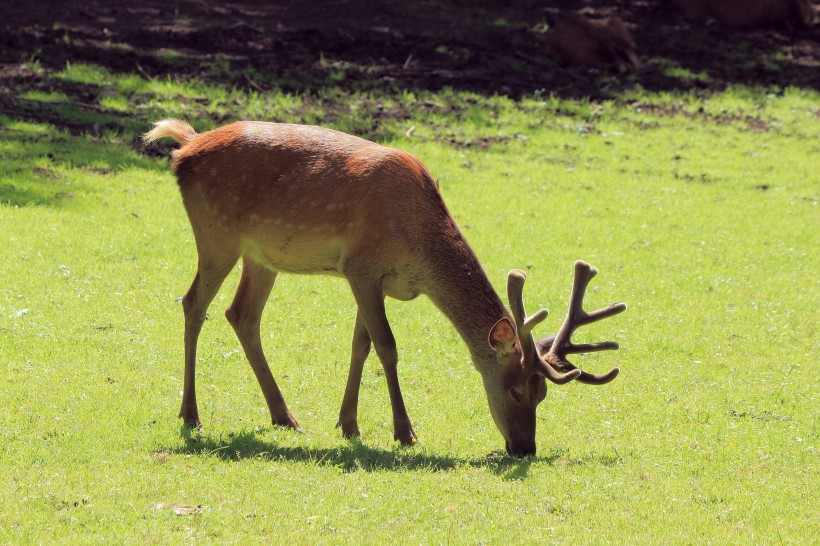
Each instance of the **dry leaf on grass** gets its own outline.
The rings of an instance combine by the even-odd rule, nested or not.
[[[175,514],[182,516],[183,515],[199,515],[203,513],[203,509],[201,505],[193,506],[193,505],[170,503],[159,503],[154,508],[158,510],[168,509],[173,510]]]

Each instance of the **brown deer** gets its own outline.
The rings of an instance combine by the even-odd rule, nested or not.
[[[619,17],[613,17],[605,22],[590,20],[570,13],[551,12],[546,15],[550,27],[548,35],[552,50],[559,60],[570,66],[584,66],[591,67],[603,65],[614,65],[620,72],[635,71],[639,65],[635,43],[625,23]]]
[[[385,295],[404,301],[425,293],[451,321],[467,345],[484,382],[492,417],[505,439],[508,452],[517,455],[535,454],[535,407],[546,397],[546,379],[559,384],[574,380],[599,385],[614,380],[619,368],[598,376],[584,373],[565,359],[567,354],[618,348],[612,342],[574,346],[569,339],[576,327],[619,313],[627,307],[622,303],[588,314],[581,307],[586,285],[598,271],[583,262],[577,262],[569,313],[557,336],[535,342],[531,330],[548,315],[545,309],[527,318],[522,297],[525,273],[515,270],[509,274],[508,291],[512,317],[505,309],[480,264],[444,204],[437,183],[419,160],[407,153],[332,130],[311,126],[243,121],[200,134],[184,121],[170,119],[157,122],[144,137],[146,144],[168,136],[183,145],[172,153],[172,164],[197,245],[198,269],[192,285],[182,300],[185,318],[185,373],[180,416],[188,427],[200,427],[195,391],[195,366],[197,341],[209,304],[240,257],[243,261],[241,279],[234,300],[225,313],[242,346],[267,401],[273,423],[301,430],[286,404],[264,356],[260,338],[260,317],[278,273],[321,273],[345,277],[358,305],[353,335],[350,369],[338,423],[346,437],[359,436],[357,409],[362,369],[372,343],[384,369],[393,413],[394,437],[407,447],[417,441],[402,396],[397,373],[398,353],[384,307]]]
[[[780,25],[810,27],[814,25],[817,17],[817,8],[811,0],[677,0],[677,4],[682,8],[685,18],[701,22],[713,19],[723,26],[737,28],[776,26]]]

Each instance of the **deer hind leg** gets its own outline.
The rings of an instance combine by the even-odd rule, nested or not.
[[[348,438],[361,436],[357,421],[357,411],[359,392],[364,363],[371,350],[371,339],[364,322],[361,312],[357,311],[356,320],[353,334],[350,367],[345,391],[339,417],[338,425],[342,430],[343,435]]]
[[[182,300],[185,319],[185,331],[184,338],[185,352],[184,385],[182,402],[179,416],[183,419],[185,425],[192,428],[197,428],[201,426],[198,412],[195,389],[195,375],[197,344],[199,335],[209,306],[225,279],[237,261],[238,255],[225,254],[221,255],[210,255],[204,260],[201,253],[197,273],[190,288]]]
[[[301,428],[289,410],[278,386],[274,379],[262,348],[260,333],[261,316],[275,281],[277,273],[267,269],[248,257],[244,257],[241,279],[234,300],[224,314],[232,326],[259,383],[267,403],[273,424],[294,428],[301,433]]]
[[[368,281],[361,283],[348,277],[353,293],[358,305],[358,312],[362,316],[368,333],[373,342],[377,354],[383,366],[389,392],[393,415],[394,431],[394,438],[405,446],[416,444],[417,439],[405,407],[399,383],[397,372],[398,356],[395,340],[385,314],[384,297],[381,284]]]

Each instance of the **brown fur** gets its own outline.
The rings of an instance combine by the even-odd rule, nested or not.
[[[588,20],[578,16],[567,14],[555,14],[550,17],[550,27],[549,36],[553,51],[563,63],[573,66],[592,66],[611,65],[617,67],[619,71],[635,70],[638,66],[635,43],[624,22],[615,16],[605,23]]]
[[[577,370],[561,375],[545,364],[537,350],[523,354],[508,314],[443,201],[437,185],[421,161],[409,154],[336,131],[309,126],[242,121],[197,135],[190,126],[178,120],[163,120],[144,136],[147,143],[168,136],[183,144],[173,155],[173,166],[196,242],[199,260],[197,274],[183,301],[185,316],[185,380],[180,415],[188,426],[200,426],[195,391],[196,343],[211,300],[239,258],[243,261],[242,278],[226,317],[236,332],[265,396],[273,423],[299,429],[274,379],[261,347],[260,322],[263,308],[279,272],[337,275],[347,279],[358,307],[352,345],[350,371],[338,423],[346,436],[358,436],[357,407],[363,365],[372,343],[384,368],[393,411],[394,437],[407,446],[417,440],[405,408],[397,374],[398,352],[384,309],[384,296],[407,300],[425,293],[451,321],[466,343],[483,378],[492,415],[512,454],[535,453],[535,408],[547,393],[544,378],[562,381],[585,377]]]
[[[732,27],[759,27],[796,24],[803,26],[812,26],[816,19],[816,8],[811,0],[676,0],[688,19],[702,22],[713,19],[723,26]]]

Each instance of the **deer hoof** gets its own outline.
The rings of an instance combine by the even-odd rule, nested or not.
[[[341,428],[343,437],[349,439],[353,438],[357,438],[361,436],[360,430],[355,422],[351,424],[343,424],[340,420],[335,427]]]
[[[407,429],[401,431],[397,430],[394,434],[394,439],[399,441],[403,447],[410,447],[418,443],[418,440],[411,426],[408,426]]]
[[[201,429],[202,427],[200,420],[196,412],[192,413],[187,413],[180,412],[179,417],[183,419],[184,426],[189,429],[195,430],[197,429]]]
[[[300,426],[293,416],[288,412],[287,416],[283,418],[272,418],[272,424],[284,427],[293,429],[299,433],[304,433],[304,430]]]

